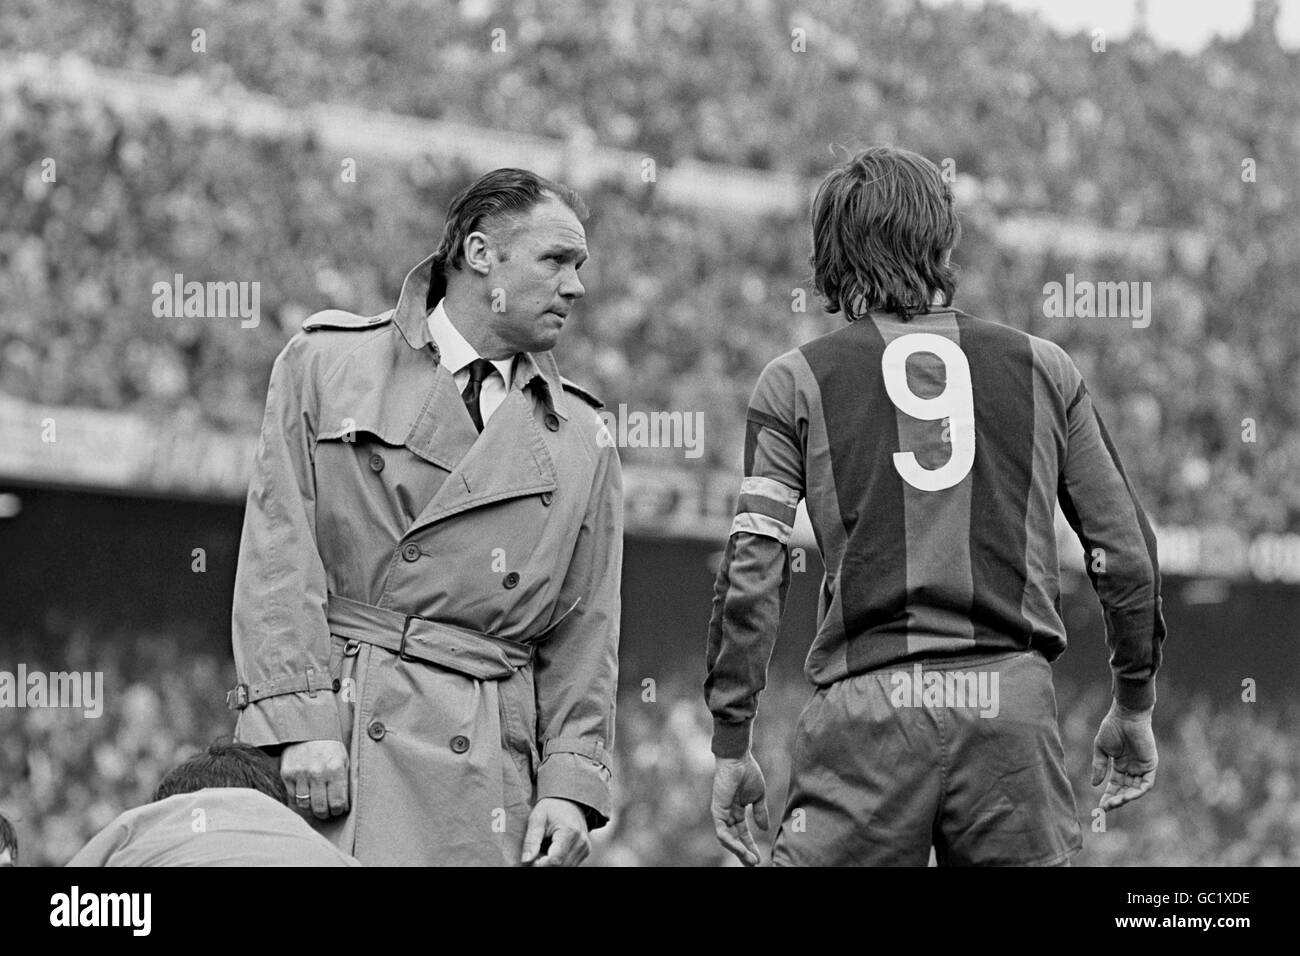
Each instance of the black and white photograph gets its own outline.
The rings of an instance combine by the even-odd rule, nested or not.
[[[1252,925],[1251,894],[1195,873],[1300,865],[1300,0],[5,0],[0,18],[0,868],[39,869],[57,892],[25,921],[146,937],[161,908],[91,869],[167,867],[1108,868],[1110,894],[1087,917],[1118,935],[1171,927],[1231,938]],[[1125,883],[1123,868],[1159,868],[1163,876]]]

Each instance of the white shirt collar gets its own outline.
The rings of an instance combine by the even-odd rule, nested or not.
[[[431,335],[439,350],[441,363],[454,375],[480,357],[477,353],[451,321],[444,307],[445,300],[439,300],[438,305],[427,315]],[[499,372],[508,392],[512,384],[512,374],[515,355],[500,360],[489,360]]]

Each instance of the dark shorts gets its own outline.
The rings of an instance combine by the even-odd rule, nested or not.
[[[1081,834],[1060,740],[1050,665],[1037,651],[941,659],[856,674],[817,690],[800,717],[795,740],[789,799],[771,856],[773,865],[815,865],[926,866],[932,845],[939,865],[1061,865],[1081,848]]]

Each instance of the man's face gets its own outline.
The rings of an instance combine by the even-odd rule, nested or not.
[[[572,306],[586,293],[577,273],[588,257],[583,227],[573,212],[559,200],[548,199],[532,208],[520,221],[513,235],[506,240],[504,261],[498,251],[492,254],[488,282],[494,303],[499,302],[489,316],[495,335],[515,352],[539,352],[554,348]]]

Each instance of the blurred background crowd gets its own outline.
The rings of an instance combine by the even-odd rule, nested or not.
[[[169,3],[158,0],[10,0],[0,13],[0,391],[32,402],[122,410],[237,433],[257,432],[271,361],[308,313],[327,306],[372,313],[392,306],[406,270],[435,247],[449,198],[483,170],[438,157],[384,160],[382,143],[345,178],[339,152],[305,127],[243,132],[236,121],[193,120],[91,96],[73,100],[5,71],[23,54],[40,53],[54,70],[121,69],[180,80],[210,99],[264,93],[292,111],[328,103],[644,154],[661,172],[705,162],[812,183],[852,147],[890,141],[951,165],[963,220],[957,307],[1058,341],[1079,364],[1147,509],[1160,524],[1228,525],[1247,534],[1300,531],[1300,175],[1300,57],[1275,39],[1276,1],[1258,0],[1250,29],[1190,55],[1165,49],[1141,30],[1099,52],[1088,34],[1066,35],[1007,7],[894,0],[673,0],[667,3],[299,0]],[[736,469],[746,403],[759,370],[774,356],[836,326],[812,297],[806,205],[752,204],[721,212],[668,201],[644,176],[602,174],[580,184],[590,209],[587,296],[561,344],[561,368],[612,406],[708,412],[702,467]],[[122,808],[139,803],[184,751],[232,727],[219,691],[234,682],[227,646],[184,646],[170,633],[112,631],[63,608],[54,624],[0,636],[0,666],[99,669],[116,692],[104,719],[89,722],[60,711],[0,711],[0,810],[20,816],[26,862],[60,863]],[[1156,713],[1162,776],[1157,790],[1087,839],[1081,863],[1300,863],[1300,764],[1291,705],[1247,706],[1191,691],[1164,695]],[[684,660],[648,705],[630,683],[619,716],[620,811],[598,842],[598,862],[722,863],[706,816],[712,762],[701,695],[703,626],[699,659]],[[262,323],[158,320],[151,311],[153,282],[189,278],[261,282]],[[1042,286],[1067,277],[1153,283],[1152,324],[1045,317]],[[1106,687],[1062,685],[1059,714],[1085,828],[1091,828],[1087,762]],[[760,756],[777,802],[784,791],[788,734],[807,691],[793,672],[772,683],[760,717]],[[653,451],[625,449],[624,462],[650,461]],[[44,157],[57,161],[57,181],[42,177]],[[1248,417],[1259,438],[1241,440]]]
[[[177,655],[175,633],[104,636],[80,629],[69,634],[55,661],[28,647],[28,668],[100,670],[114,695],[102,718],[88,721],[72,710],[0,710],[0,809],[17,821],[24,865],[62,864],[122,810],[146,803],[161,777],[202,745],[233,728],[220,693],[198,693],[195,689],[231,687],[235,675],[227,653],[191,648]],[[1300,749],[1295,745],[1296,707],[1233,704],[1209,693],[1163,690],[1154,714],[1160,761],[1156,787],[1143,799],[1106,817],[1104,833],[1092,813],[1100,793],[1088,784],[1093,735],[1108,705],[1108,688],[1103,678],[1093,685],[1057,680],[1058,717],[1085,844],[1074,865],[1248,866],[1300,864]],[[684,666],[681,672],[657,683],[654,702],[646,701],[637,680],[627,679],[619,701],[614,819],[594,835],[591,865],[735,865],[716,842],[708,812],[712,779],[711,722],[701,702],[699,666]],[[756,732],[756,755],[766,775],[774,819],[784,806],[793,726],[809,694],[796,674],[777,674],[764,695]]]

